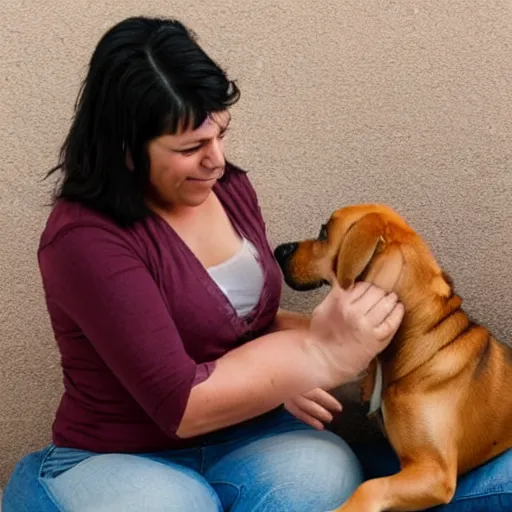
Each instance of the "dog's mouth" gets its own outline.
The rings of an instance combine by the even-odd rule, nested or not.
[[[280,244],[274,251],[274,255],[279,265],[285,281],[290,288],[296,291],[309,291],[317,289],[326,284],[331,284],[326,279],[318,279],[310,281],[302,281],[296,278],[291,270],[291,261],[294,254],[298,247],[297,243]]]
[[[296,281],[290,277],[290,276],[283,272],[284,278],[287,285],[291,288],[296,291],[310,291],[315,290],[325,285],[331,284],[326,280],[320,280],[312,282],[302,283]]]

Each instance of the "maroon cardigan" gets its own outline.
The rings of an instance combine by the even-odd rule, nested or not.
[[[154,215],[124,230],[108,218],[79,204],[59,200],[53,208],[41,238],[38,257],[49,315],[61,355],[65,389],[53,426],[53,441],[56,445],[100,452],[144,452],[177,448],[198,444],[202,439],[180,440],[175,433],[183,414],[191,388],[206,379],[214,369],[214,361],[228,351],[254,337],[272,322],[279,306],[282,278],[267,240],[265,226],[255,193],[245,172],[228,164],[224,180],[216,184],[214,189],[235,228],[253,243],[258,250],[265,277],[263,290],[256,309],[246,318],[239,318],[231,304],[187,246],[166,222]]]

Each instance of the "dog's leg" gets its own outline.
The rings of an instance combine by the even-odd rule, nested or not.
[[[452,498],[455,491],[457,474],[455,464],[446,465],[446,461],[441,461],[425,454],[425,457],[410,462],[398,473],[393,476],[369,480],[362,484],[345,504],[335,511],[338,512],[366,512],[405,511],[409,512],[423,510],[430,507],[444,503],[448,503]]]
[[[348,501],[339,508],[336,512],[357,512],[416,511],[448,502],[452,499],[456,486],[458,470],[458,429],[456,400],[453,392],[445,389],[435,393],[410,393],[406,382],[403,387],[395,386],[385,392],[383,409],[388,437],[401,462],[401,471],[392,476],[368,480],[359,487]]]

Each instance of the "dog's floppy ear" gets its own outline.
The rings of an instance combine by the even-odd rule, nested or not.
[[[342,242],[337,261],[337,279],[343,289],[347,289],[353,285],[358,276],[362,274],[370,262],[377,248],[379,242],[383,241],[383,236],[385,228],[384,223],[379,215],[375,213],[371,213],[364,216],[358,221],[350,227]]]

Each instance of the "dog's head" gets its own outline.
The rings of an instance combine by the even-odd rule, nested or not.
[[[283,244],[277,247],[274,254],[281,267],[286,283],[295,290],[307,290],[316,288],[330,281],[334,275],[345,290],[359,280],[368,281],[388,291],[396,291],[403,301],[406,288],[411,289],[411,279],[415,279],[413,288],[426,287],[439,295],[450,296],[451,290],[443,273],[424,242],[397,212],[383,204],[363,204],[345,207],[334,212],[326,224],[322,225],[317,238],[296,242]]]

